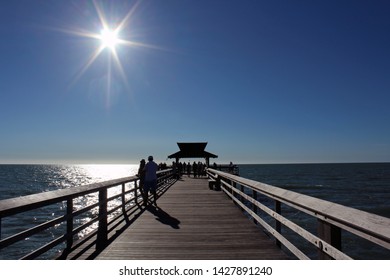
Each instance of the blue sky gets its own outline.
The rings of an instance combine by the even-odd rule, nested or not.
[[[329,162],[357,162],[390,161],[390,1],[217,1],[148,0],[142,1],[39,1],[15,0],[0,2],[0,162],[11,163],[135,163],[151,154],[159,161],[165,161],[168,155],[178,150],[176,142],[208,142],[207,150],[220,156],[217,162],[258,163]],[[97,12],[101,12],[108,25],[115,28],[129,15],[117,37],[138,44],[118,45],[115,49],[121,68],[117,64],[111,49],[105,48],[87,68],[88,60],[101,45],[101,40],[85,36],[90,33],[99,34],[103,26]]]

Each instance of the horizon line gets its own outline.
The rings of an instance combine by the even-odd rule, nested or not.
[[[136,162],[132,161],[128,162],[117,162],[113,161],[101,162],[58,162],[44,162],[46,161],[28,162],[29,161],[24,162],[20,161],[20,162],[16,161],[16,162],[11,161],[9,162],[0,162],[0,165],[138,165],[140,161]],[[386,163],[390,163],[390,161],[331,161],[327,161],[321,162],[317,161],[309,162],[311,161],[306,162],[302,161],[302,162],[296,161],[298,162],[238,162],[234,162],[233,160],[233,164],[238,165],[267,165],[300,164],[365,164]],[[156,163],[169,163],[166,161],[161,161],[155,160]],[[221,163],[215,162],[218,164],[229,164],[229,162],[219,162]],[[214,163],[210,163],[211,166]],[[201,159],[198,161],[202,161]]]

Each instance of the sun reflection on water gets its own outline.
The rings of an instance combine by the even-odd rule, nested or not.
[[[84,173],[84,176],[90,178],[94,182],[103,181],[120,178],[135,175],[137,171],[138,165],[132,165],[110,164],[89,164],[87,165],[76,165],[76,167],[80,169],[80,171]]]
[[[86,165],[78,165],[72,166],[73,171],[69,173],[69,169],[65,171],[64,177],[69,181],[71,181],[73,186],[77,186],[94,183],[131,176],[135,175],[138,169],[138,165],[92,164]],[[98,202],[98,193],[93,193],[91,194],[87,194],[83,196],[75,198],[73,201],[73,210],[76,211]],[[74,220],[76,226],[87,223],[98,216],[99,208],[95,207],[86,213],[79,216]],[[78,238],[82,238],[94,230],[98,228],[98,223],[96,221],[94,224],[78,233]],[[122,192],[122,186],[118,186],[109,189],[107,195],[109,198]],[[108,209],[111,209],[121,204],[121,199],[116,199],[108,202]],[[126,184],[126,189],[132,188],[133,183]],[[113,212],[109,218],[117,213]]]

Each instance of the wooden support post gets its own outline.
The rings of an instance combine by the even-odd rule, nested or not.
[[[122,186],[122,193],[121,191],[122,197],[121,195],[122,201],[122,207],[126,208],[125,207],[126,202],[125,195],[125,183],[123,183]]]
[[[235,192],[233,191],[233,187],[230,180],[229,180],[225,178],[224,179],[226,180],[223,180],[227,183],[223,186],[225,186],[225,188],[230,189],[231,194],[234,196],[235,196]],[[221,188],[223,184],[221,182]],[[225,185],[227,184],[228,186]]]
[[[319,239],[320,238],[330,244],[341,251],[341,229],[338,227],[319,219],[318,220],[318,229],[317,227]],[[328,260],[333,259],[326,253],[327,249],[325,246],[325,249],[323,245],[320,241],[318,252],[319,252],[319,259],[323,259]]]
[[[67,243],[66,248],[69,252],[71,250],[73,243],[73,197],[72,199],[71,197],[67,199],[67,211],[66,209],[67,217],[67,232],[66,230],[67,239],[66,237]]]
[[[108,227],[107,229],[108,224],[107,219],[108,221],[107,212],[107,189],[104,189],[99,191],[99,223],[97,235],[97,242],[96,246],[97,250],[102,250],[106,245],[108,237]]]
[[[124,216],[124,218],[127,224],[129,221],[126,211],[126,202],[125,191],[126,191],[125,187],[125,183],[123,183],[122,186],[122,212]],[[136,200],[138,198],[135,198],[135,202]]]
[[[232,197],[237,198],[238,196],[238,194],[233,190],[236,189],[236,183],[226,179],[227,184],[230,186],[230,192],[232,196]],[[233,201],[235,205],[238,205],[234,200]]]
[[[280,201],[275,200],[275,211],[277,214],[281,214],[281,205]],[[275,219],[275,228],[276,232],[281,233],[281,222]],[[276,244],[279,248],[281,247],[281,243],[280,241],[276,239]]]
[[[134,200],[137,205],[138,203],[138,180],[134,181]],[[141,194],[142,194],[143,190],[140,189]],[[141,185],[140,183],[140,187],[141,189]]]
[[[258,207],[254,204],[252,204],[252,210],[257,216],[258,214]],[[252,191],[252,198],[257,201],[257,191],[253,190]],[[255,219],[253,219],[254,223],[257,224],[258,224],[257,220]]]

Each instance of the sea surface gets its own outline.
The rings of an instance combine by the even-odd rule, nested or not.
[[[138,165],[110,165],[99,164],[95,165],[0,165],[0,200],[33,194],[60,189],[72,188],[88,184],[131,176],[136,174],[138,170]],[[64,214],[66,210],[66,202],[63,202],[2,219],[0,228],[1,238],[7,237]],[[44,231],[40,234],[32,236],[1,250],[0,251],[0,260],[11,259],[18,259],[25,255],[30,251],[36,250],[47,242],[59,237],[66,231],[65,224],[62,224]],[[97,202],[98,198],[95,194],[90,194],[74,200],[73,208],[77,210]],[[74,226],[76,227],[89,221],[93,215],[97,214],[95,209],[90,214],[82,215],[74,221]],[[51,259],[55,256],[61,253],[62,248],[54,248],[40,258],[43,259]],[[78,233],[78,238],[82,238],[97,227],[97,223]],[[119,192],[122,187],[118,187],[117,190],[112,190]],[[108,194],[110,196],[116,193],[111,193],[111,188]]]
[[[355,163],[349,164],[342,163],[338,164],[286,164],[240,165],[240,176],[307,195],[379,215],[390,218],[390,163]],[[369,260],[374,259],[390,259],[390,251],[370,242],[366,241],[347,232],[342,231],[342,250],[348,255],[355,259]],[[282,214],[314,234],[317,234],[317,223],[315,219],[298,211],[282,207]],[[282,234],[289,236],[295,245],[301,245],[305,243],[298,237],[282,227]],[[311,246],[304,246],[299,248],[312,258],[316,258],[317,252]],[[273,208],[273,202],[267,206]]]
[[[340,204],[390,218],[390,163],[356,163],[354,164],[262,164],[240,165],[240,176]],[[137,174],[138,165],[0,165],[0,200],[59,189],[76,187],[82,185],[129,176]],[[390,251],[354,237],[347,233],[343,234],[343,251],[357,259],[390,259]],[[25,214],[2,222],[1,227],[2,238],[20,231],[22,225],[35,222],[40,219],[39,215],[56,215],[63,212],[63,204],[57,207],[49,209],[43,214]],[[316,229],[316,221],[289,209],[282,209],[282,212],[298,223],[302,224],[315,233]],[[0,259],[16,259],[20,257],[21,247],[27,245],[19,245],[15,245],[0,251]],[[33,237],[26,244],[39,243],[58,235],[64,229],[58,228],[45,233],[41,236]],[[315,257],[316,251],[304,250],[308,255]],[[81,200],[76,202],[76,207],[84,205],[87,201]],[[293,237],[297,239],[293,242],[303,243],[299,238]],[[51,252],[52,256],[60,252]]]

